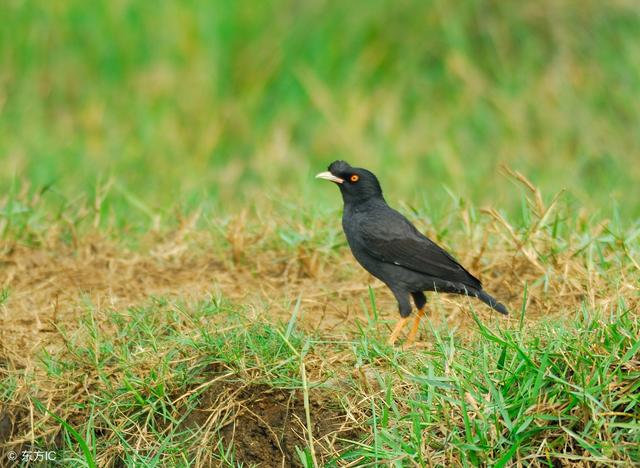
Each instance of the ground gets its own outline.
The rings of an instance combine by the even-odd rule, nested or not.
[[[137,2],[114,0],[48,2],[0,1],[0,339],[0,467],[15,457],[55,454],[51,465],[76,466],[594,466],[640,465],[640,321],[638,311],[640,275],[640,13],[638,1],[543,0],[539,2],[445,1],[208,0]],[[338,189],[313,177],[338,158],[373,171],[380,179],[387,201],[414,222],[418,229],[452,252],[511,313],[506,318],[469,298],[432,294],[416,346],[385,343],[399,315],[389,291],[354,262],[340,227],[341,201]]]
[[[164,464],[191,461],[202,466],[241,463],[286,466],[318,463],[345,464],[376,460],[411,460],[419,464],[476,462],[521,456],[538,465],[552,459],[564,462],[632,461],[637,456],[638,378],[638,269],[631,257],[615,255],[593,234],[592,247],[577,239],[553,243],[551,224],[532,222],[532,229],[518,233],[501,218],[487,213],[479,227],[457,238],[460,260],[483,279],[486,288],[507,304],[512,314],[506,318],[467,298],[432,294],[419,344],[408,349],[383,344],[397,316],[396,304],[386,287],[359,268],[345,246],[311,249],[303,243],[294,247],[274,238],[270,227],[243,218],[228,220],[222,236],[185,226],[146,238],[135,252],[97,234],[67,244],[56,242],[30,246],[8,241],[3,245],[1,283],[5,291],[0,318],[2,368],[8,382],[0,428],[6,451],[45,446],[68,451],[86,441],[89,459],[100,465],[156,460]],[[517,376],[543,392],[532,394],[524,383],[517,391],[506,384]],[[488,454],[462,455],[462,447],[476,443]],[[65,431],[58,418],[78,428],[92,420],[86,431]],[[544,219],[548,206],[531,207],[532,218]],[[603,256],[597,264],[583,252],[597,248]],[[339,229],[338,217],[324,219],[325,229]],[[423,427],[425,439],[411,440],[416,423]],[[579,337],[602,333],[581,349]],[[462,437],[460,444],[446,445],[451,438]],[[582,393],[593,401],[571,400]],[[427,414],[417,408],[431,400]],[[601,275],[603,265],[617,275]],[[254,240],[237,239],[240,231]],[[485,244],[473,241],[482,234]],[[484,373],[477,382],[471,376]]]

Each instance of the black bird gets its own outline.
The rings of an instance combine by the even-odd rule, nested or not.
[[[343,229],[352,252],[359,263],[369,272],[387,285],[397,300],[401,317],[388,340],[392,345],[406,324],[412,311],[410,295],[418,310],[406,343],[412,343],[415,339],[427,300],[424,291],[433,291],[474,296],[498,312],[508,314],[506,307],[484,291],[480,281],[470,273],[447,252],[421,233],[401,214],[389,206],[384,199],[381,187],[376,176],[366,169],[353,167],[344,161],[333,161],[326,171],[315,176],[337,183],[343,197],[344,207],[342,221]]]

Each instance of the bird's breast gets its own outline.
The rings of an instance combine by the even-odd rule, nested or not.
[[[360,234],[358,219],[357,215],[353,216],[343,217],[343,229],[348,243],[353,255],[360,264],[370,273],[379,278],[381,273],[380,269],[381,263],[369,254]]]

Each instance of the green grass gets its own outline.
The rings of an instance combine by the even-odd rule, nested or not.
[[[126,464],[187,465],[202,440],[192,437],[194,429],[183,429],[181,424],[197,406],[198,399],[212,378],[223,374],[228,381],[247,382],[297,390],[304,388],[298,359],[314,370],[308,385],[312,392],[342,387],[342,396],[336,397],[345,408],[366,403],[360,431],[372,433],[363,439],[343,441],[349,449],[327,464],[358,460],[362,463],[422,464],[454,462],[475,465],[494,462],[500,467],[516,459],[545,465],[556,460],[566,462],[584,460],[594,463],[638,460],[640,436],[640,371],[637,358],[640,321],[624,304],[594,314],[581,310],[567,317],[521,327],[483,324],[479,319],[476,338],[463,340],[446,330],[431,329],[433,347],[421,352],[393,349],[386,345],[376,318],[352,341],[328,341],[318,336],[306,336],[285,324],[249,321],[237,306],[212,302],[190,305],[159,299],[143,307],[111,313],[112,330],[97,330],[90,308],[75,339],[69,339],[67,353],[43,360],[49,384],[64,390],[73,382],[82,382],[71,403],[60,408],[66,421],[73,421],[76,431],[63,439],[65,459],[89,462],[86,444],[94,458],[101,453],[101,465],[118,457]],[[339,365],[317,367],[329,354],[345,354]],[[207,448],[207,455],[222,462],[215,443]],[[355,368],[370,370],[362,380],[347,370]],[[62,416],[57,416],[44,427],[56,424]]]
[[[25,413],[32,404],[36,412],[36,447],[57,447],[65,462],[99,466],[120,461],[126,465],[183,466],[211,461],[230,467],[240,462],[236,447],[226,443],[233,410],[198,420],[201,409],[217,407],[211,396],[241,389],[273,389],[288,395],[329,396],[336,413],[348,417],[351,430],[337,436],[328,452],[299,440],[295,450],[301,464],[334,466],[348,463],[373,464],[509,465],[518,461],[547,466],[560,462],[606,464],[638,462],[640,435],[640,364],[640,320],[637,313],[637,292],[625,292],[623,284],[639,280],[631,259],[638,258],[637,227],[627,232],[613,220],[604,230],[573,216],[561,202],[550,215],[540,215],[531,198],[523,208],[522,217],[530,224],[512,227],[514,239],[471,207],[457,209],[460,216],[434,222],[434,235],[470,251],[490,231],[497,271],[523,261],[531,248],[545,271],[520,288],[522,309],[513,309],[510,321],[475,313],[475,302],[462,330],[447,325],[439,298],[432,298],[431,320],[423,323],[424,348],[405,350],[388,346],[385,341],[395,318],[393,311],[379,311],[376,291],[357,293],[352,301],[362,303],[356,328],[342,332],[311,331],[298,325],[310,306],[283,289],[280,298],[291,315],[287,321],[276,321],[262,302],[234,303],[217,294],[198,302],[156,296],[128,309],[115,309],[85,301],[80,319],[58,326],[66,346],[51,353],[42,352],[35,370],[13,368],[8,359],[1,394],[4,403]],[[276,264],[306,257],[302,246],[320,252],[325,270],[348,253],[335,225],[335,212],[311,214],[289,207],[290,219],[284,224],[284,211],[265,214],[265,220],[245,221],[241,233],[248,238],[245,257],[233,268],[257,270],[261,254]],[[189,247],[198,256],[215,247],[230,256],[234,247],[224,226],[217,232],[192,231]],[[349,265],[344,272],[330,269],[317,290],[349,282],[356,265]],[[563,281],[579,282],[578,298],[561,296]],[[318,408],[308,403],[311,428],[317,426]],[[221,399],[218,408],[251,403]],[[540,316],[548,300],[555,304],[548,317]],[[566,279],[561,274],[567,262],[575,273]],[[601,299],[594,304],[589,296],[596,292]],[[537,306],[527,300],[532,296],[543,302]],[[257,282],[273,281],[256,273]],[[7,291],[3,307],[13,298]],[[422,211],[412,215],[424,221]]]
[[[380,355],[376,357],[389,365],[392,377],[381,372],[378,377],[386,393],[372,404],[371,424],[375,425],[373,440],[352,452],[372,461],[395,460],[399,466],[409,460],[421,464],[444,461],[452,451],[461,455],[461,463],[475,465],[494,462],[501,467],[516,458],[544,464],[553,460],[567,461],[585,459],[595,463],[606,462],[619,457],[637,461],[638,457],[638,370],[628,372],[625,366],[637,352],[637,320],[629,320],[629,312],[623,309],[604,320],[587,316],[573,317],[561,324],[550,322],[524,333],[512,330],[495,331],[481,326],[481,333],[486,340],[477,340],[470,345],[460,344],[453,335],[443,336],[434,330],[436,346],[432,352],[406,355]],[[405,398],[397,398],[397,381],[405,383]],[[567,454],[567,449],[573,452],[577,446],[587,452],[584,457]],[[611,357],[619,355],[623,358],[619,361]]]
[[[583,463],[588,465],[640,463],[640,321],[639,317],[640,251],[640,9],[633,1],[606,2],[566,0],[536,4],[463,0],[337,2],[331,1],[44,2],[8,0],[0,3],[0,277],[0,453],[27,446],[57,449],[67,465],[236,466],[246,461],[246,447],[230,442],[229,424],[252,411],[268,419],[261,402],[277,396],[287,402],[300,439],[283,430],[279,444],[300,465],[454,466]],[[340,201],[337,189],[312,178],[337,157],[371,169],[380,176],[387,199],[421,229],[473,267],[512,306],[512,319],[499,320],[461,301],[464,327],[447,314],[454,309],[435,296],[422,330],[425,347],[409,350],[385,345],[394,310],[378,310],[386,295],[375,288],[344,293],[343,286],[367,281],[352,260],[339,224]],[[208,259],[222,275],[245,274],[237,288],[256,293],[239,302],[221,293],[217,276],[208,284],[206,297],[194,298],[187,284],[160,296],[146,290],[127,306],[116,296],[133,284],[91,300],[98,286],[82,276],[107,278],[111,260],[188,269],[194,258]],[[94,258],[101,267],[59,282],[74,297],[67,302],[39,276],[44,257],[56,264],[55,272]],[[339,331],[305,326],[309,314],[324,313],[321,304],[347,309],[351,317]],[[45,332],[62,340],[63,346],[31,346]],[[348,430],[340,431],[323,420],[342,417]],[[33,330],[32,314],[45,330]],[[24,342],[8,340],[25,331]]]

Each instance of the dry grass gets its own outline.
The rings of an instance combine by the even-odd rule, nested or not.
[[[190,460],[200,466],[251,461],[297,463],[306,456],[311,464],[334,460],[349,446],[342,439],[377,440],[370,423],[375,406],[386,400],[397,416],[414,410],[409,396],[415,391],[413,355],[427,357],[441,347],[439,333],[452,329],[459,343],[475,343],[488,332],[474,320],[476,310],[481,318],[504,330],[535,330],[539,323],[560,322],[577,310],[610,311],[623,302],[628,310],[638,311],[638,269],[631,250],[621,248],[604,234],[615,230],[607,221],[591,226],[578,215],[570,221],[557,197],[548,204],[521,174],[510,174],[529,190],[530,225],[518,228],[493,209],[480,216],[471,209],[461,209],[452,241],[458,256],[513,313],[506,319],[498,318],[477,303],[455,296],[432,296],[430,330],[418,350],[392,359],[370,340],[383,340],[396,317],[395,302],[383,285],[364,274],[345,248],[304,242],[291,243],[276,217],[254,217],[248,212],[220,221],[217,232],[198,228],[197,214],[179,219],[171,231],[144,235],[137,250],[129,250],[97,233],[76,233],[71,244],[46,236],[31,246],[7,240],[0,249],[0,289],[9,292],[0,307],[0,369],[10,386],[11,401],[4,408],[4,450],[47,441],[61,448],[75,442],[64,439],[57,417],[76,427],[89,417],[97,419],[90,439],[101,447],[94,455],[98,466],[114,464],[132,450],[143,460]],[[461,397],[466,407],[440,407],[441,422],[430,428],[432,438],[446,440],[452,427],[465,427],[465,411],[473,424],[486,421],[486,401],[466,389]],[[460,452],[422,441],[421,452],[429,463],[461,464]],[[167,454],[156,441],[188,430],[190,435],[177,446],[190,446],[189,455]],[[541,400],[532,411],[564,412],[567,402]],[[106,356],[128,343],[147,342],[124,354],[124,365]],[[452,361],[443,368],[443,379],[463,379]],[[264,437],[274,442],[259,453],[250,449],[253,440]],[[302,223],[291,228],[303,238],[316,227]],[[116,405],[113,414],[93,413],[95,405]],[[119,401],[99,403],[114,388],[120,388]],[[402,452],[379,450],[375,459],[388,460]],[[584,457],[578,446],[566,446],[563,453]],[[342,463],[354,465],[368,457],[362,454]],[[288,323],[287,332],[274,332],[273,325]],[[311,437],[310,451],[295,453]],[[637,372],[638,361],[632,359],[627,372]],[[427,228],[428,234],[438,239],[440,230]],[[303,333],[316,337],[311,349]],[[325,228],[338,220],[324,218]],[[375,304],[368,305],[370,294],[375,294]],[[377,320],[379,309],[388,320]],[[498,432],[488,436],[498,444]],[[274,349],[272,340],[285,340]],[[275,391],[277,402],[267,405]],[[134,329],[131,324],[151,321]],[[238,427],[254,427],[253,433]],[[541,460],[529,455],[532,464]],[[333,410],[324,408],[332,400]]]
[[[395,316],[395,303],[385,287],[358,267],[346,248],[330,253],[303,243],[292,249],[277,238],[278,220],[250,219],[245,211],[226,221],[220,237],[195,227],[198,213],[180,221],[172,232],[146,235],[143,252],[127,249],[97,233],[74,236],[74,245],[43,238],[40,247],[29,247],[11,241],[0,246],[0,287],[9,289],[10,295],[3,308],[0,336],[9,349],[29,349],[29,354],[56,339],[55,327],[75,324],[89,303],[99,311],[124,309],[156,296],[178,297],[191,302],[217,295],[267,311],[271,317],[287,320],[291,312],[290,305],[300,296],[304,312],[302,320],[314,329],[333,332],[338,324],[357,319],[360,300],[369,286],[375,289],[388,316]],[[635,305],[639,267],[631,253],[624,251],[620,260],[610,251],[606,274],[599,270],[588,252],[599,237],[611,229],[606,219],[585,231],[582,225],[587,221],[578,217],[574,226],[564,226],[571,233],[567,239],[551,239],[549,230],[556,212],[558,196],[546,206],[539,192],[519,173],[511,174],[532,192],[529,201],[533,222],[525,230],[516,228],[494,209],[486,209],[480,226],[468,209],[460,212],[464,235],[457,234],[458,245],[455,250],[460,261],[483,280],[484,286],[507,304],[515,317],[522,308],[523,290],[527,290],[526,318],[531,321],[572,310],[585,302],[592,309],[609,309],[622,296]],[[463,313],[466,300],[458,297],[442,296],[434,300],[442,307],[449,322],[461,327],[470,322]],[[297,226],[301,233],[309,229],[302,225]]]
[[[311,276],[304,254],[292,262],[284,253],[266,252],[240,264],[221,261],[219,255],[186,249],[168,258],[122,250],[108,241],[95,239],[75,248],[60,245],[51,250],[46,248],[11,247],[0,259],[4,266],[0,279],[0,285],[12,292],[3,307],[1,339],[9,349],[29,349],[29,356],[56,337],[55,328],[62,325],[73,326],[90,303],[98,310],[119,310],[145,302],[152,296],[179,297],[189,301],[197,301],[218,294],[235,302],[255,305],[277,318],[287,320],[290,314],[289,304],[300,295],[305,312],[302,318],[314,327],[324,330],[335,328],[335,323],[358,317],[359,302],[366,293],[368,283],[374,288],[390,318],[395,316],[395,303],[382,284],[360,271],[345,249],[331,259],[323,258]],[[522,307],[522,292],[528,283],[527,318],[533,320],[543,316],[552,316],[577,307],[587,298],[590,308],[608,308],[621,296],[635,303],[633,277],[635,267],[630,265],[616,274],[618,281],[611,283],[569,252],[556,258],[553,266],[541,266],[532,250],[491,252],[481,247],[484,252],[482,269],[472,268],[484,281],[485,287],[503,299],[515,313]],[[466,299],[454,296],[441,296],[434,300],[455,318],[464,310]],[[474,263],[475,253],[460,256]],[[505,242],[510,240],[507,230],[504,234]]]

